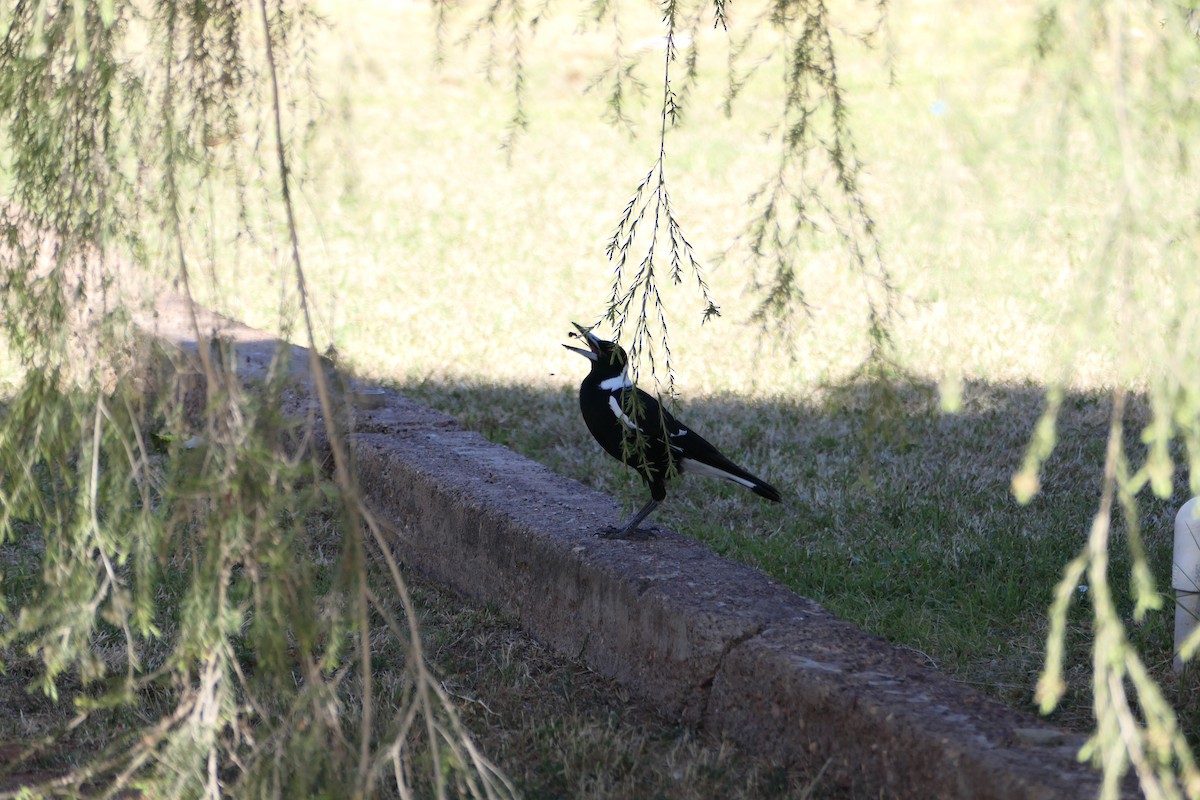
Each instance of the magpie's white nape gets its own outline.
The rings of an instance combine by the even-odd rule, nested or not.
[[[624,350],[614,342],[601,339],[584,326],[571,322],[578,332],[570,332],[568,337],[583,340],[588,349],[563,344],[566,348],[589,359],[592,367],[580,386],[580,407],[586,426],[605,451],[618,460],[636,470],[650,489],[651,499],[621,527],[610,527],[600,534],[606,538],[645,539],[653,535],[637,527],[666,498],[666,481],[675,474],[688,472],[730,480],[775,503],[783,499],[777,489],[734,463],[698,434],[682,425],[653,397],[634,386],[628,372],[628,357]]]

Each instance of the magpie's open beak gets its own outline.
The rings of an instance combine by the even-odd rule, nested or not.
[[[597,343],[599,340],[589,329],[574,322],[571,324],[576,328],[578,332],[570,332],[567,336],[583,340],[587,344],[589,349],[586,350],[565,344],[563,346],[567,349],[582,355],[592,361],[597,361],[599,356]]]

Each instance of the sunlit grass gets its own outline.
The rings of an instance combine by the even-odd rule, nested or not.
[[[604,309],[611,269],[602,252],[624,205],[652,162],[657,147],[654,86],[636,118],[639,139],[602,122],[603,96],[584,90],[612,56],[606,32],[577,35],[570,15],[544,23],[526,52],[531,124],[509,152],[499,152],[512,102],[505,86],[486,83],[478,48],[461,53],[451,37],[443,67],[433,69],[432,19],[422,7],[366,3],[328,8],[333,25],[321,54],[325,71],[326,131],[303,153],[316,172],[301,194],[308,272],[320,300],[320,334],[338,344],[363,370],[382,378],[496,379],[552,387],[575,364],[558,346],[567,320],[594,321]],[[1068,371],[1061,367],[1072,280],[1071,242],[1092,234],[1099,186],[1080,174],[1066,187],[1081,206],[1046,205],[1059,177],[1046,173],[1052,146],[1028,126],[1028,9],[983,9],[947,15],[939,4],[913,2],[895,7],[888,46],[894,51],[897,83],[891,88],[884,52],[846,42],[844,70],[865,170],[864,187],[903,300],[895,335],[904,367],[937,383],[948,376],[1008,381],[1068,379],[1082,389],[1110,385],[1113,367],[1103,348],[1087,347]],[[862,296],[831,231],[814,238],[801,281],[812,310],[791,349],[761,338],[748,321],[757,303],[739,250],[717,262],[748,221],[747,196],[771,174],[779,148],[762,137],[773,121],[778,76],[766,67],[726,120],[721,111],[725,39],[707,29],[700,38],[707,66],[691,96],[685,125],[670,134],[668,172],[686,233],[710,266],[709,278],[724,317],[701,326],[699,297],[686,285],[668,294],[678,384],[689,396],[730,391],[752,396],[801,395],[853,372],[865,350]],[[279,324],[272,285],[286,265],[279,254],[249,250],[219,264],[221,305],[234,315],[270,329]],[[648,80],[660,57],[647,26],[627,32],[627,40],[641,42]]]

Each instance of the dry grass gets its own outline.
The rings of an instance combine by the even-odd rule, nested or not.
[[[477,741],[530,798],[606,798],[629,797],[690,798],[764,798],[847,797],[851,794],[820,782],[820,769],[791,772],[744,754],[728,742],[670,723],[634,704],[626,690],[528,638],[515,625],[493,610],[464,607],[459,599],[426,584],[416,584],[414,595],[424,611],[422,627],[434,663]]]

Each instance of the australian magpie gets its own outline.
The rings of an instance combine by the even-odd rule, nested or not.
[[[585,341],[588,350],[564,344],[566,348],[591,360],[591,370],[580,386],[580,405],[583,418],[589,430],[606,452],[637,471],[650,489],[651,499],[622,528],[609,527],[602,535],[608,538],[647,538],[648,534],[637,527],[665,498],[667,480],[678,473],[689,472],[733,481],[774,502],[781,502],[781,495],[774,487],[735,464],[694,431],[682,425],[651,396],[633,385],[628,372],[628,359],[624,350],[613,342],[603,340],[578,323],[572,323],[578,332],[568,335]]]

